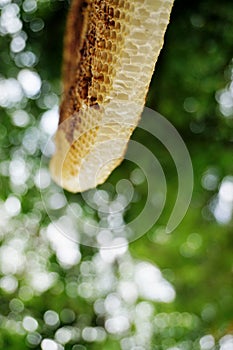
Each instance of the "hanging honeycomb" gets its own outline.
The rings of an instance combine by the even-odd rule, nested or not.
[[[63,83],[64,88],[60,110],[59,128],[55,138],[56,152],[52,159],[50,168],[55,181],[65,188],[73,192],[82,191],[95,186],[105,180],[111,172],[122,160],[129,139],[138,122],[143,109],[148,88],[157,58],[163,43],[164,34],[167,26],[172,5],[172,0],[84,0],[73,0],[68,16],[64,46]]]

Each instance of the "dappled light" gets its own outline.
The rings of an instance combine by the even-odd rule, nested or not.
[[[233,213],[233,177],[228,176],[230,177],[225,177],[220,185],[219,192],[217,198],[214,199],[211,206],[215,217],[218,222],[224,224],[231,222]]]
[[[230,72],[230,81],[224,89],[217,92],[216,95],[216,100],[218,101],[220,110],[223,116],[227,118],[233,118],[233,67],[232,62],[229,68]]]
[[[190,7],[181,0],[176,2],[165,44],[148,98],[148,105],[157,110],[173,123],[182,136],[190,152],[193,163],[195,181],[192,201],[183,222],[171,234],[165,229],[175,201],[177,190],[177,171],[166,148],[145,130],[137,130],[132,138],[146,147],[159,159],[167,181],[166,203],[159,219],[139,238],[130,224],[142,212],[148,197],[149,180],[145,170],[127,159],[102,186],[79,194],[70,194],[52,182],[49,170],[49,160],[54,151],[53,137],[58,125],[60,100],[62,95],[61,74],[62,36],[68,1],[0,0],[0,264],[0,349],[86,350],[233,350],[232,307],[233,303],[232,278],[233,179],[232,156],[233,102],[232,43],[233,9],[227,0],[220,4],[206,0]],[[153,188],[151,214],[154,218],[163,201],[162,191]],[[137,222],[138,229],[147,225],[146,218]],[[218,5],[222,12],[214,11]],[[153,176],[155,184],[159,177]],[[150,159],[144,161],[150,166]]]

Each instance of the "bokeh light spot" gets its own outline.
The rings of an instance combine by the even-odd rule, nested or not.
[[[33,317],[29,316],[25,316],[23,320],[23,326],[26,331],[32,332],[36,331],[36,330],[38,327],[38,322]]]
[[[23,89],[26,96],[30,98],[31,98],[38,94],[40,90],[41,86],[41,80],[40,76],[36,72],[28,70],[29,69],[23,69],[19,72],[18,76],[18,80],[20,83]]]

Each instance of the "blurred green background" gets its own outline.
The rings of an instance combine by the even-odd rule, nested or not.
[[[192,158],[195,182],[192,201],[184,220],[172,234],[166,234],[165,227],[177,195],[177,178],[175,166],[165,147],[138,129],[132,137],[151,149],[161,164],[166,175],[168,189],[165,208],[159,220],[148,233],[136,241],[127,245],[127,235],[120,238],[121,248],[110,251],[81,245],[76,242],[79,235],[92,245],[114,238],[114,226],[109,217],[101,212],[101,200],[117,206],[122,198],[127,201],[127,191],[119,194],[115,190],[125,184],[133,193],[133,201],[125,207],[118,219],[126,223],[142,210],[147,193],[147,184],[142,171],[128,161],[124,162],[98,191],[91,191],[84,197],[64,192],[51,181],[48,170],[49,153],[42,151],[56,127],[61,89],[60,73],[64,24],[69,5],[68,1],[0,0],[0,300],[0,349],[84,350],[88,349],[121,350],[233,350],[233,287],[232,283],[233,175],[233,5],[232,0],[199,0],[192,3],[182,0],[176,0],[165,40],[165,44],[158,61],[148,96],[147,106],[161,113],[176,127],[186,144]],[[57,228],[60,224],[68,227],[73,240],[61,234]],[[92,230],[91,224],[105,223],[105,230]],[[73,219],[72,212],[83,221],[80,225]],[[51,219],[59,225],[53,226]]]

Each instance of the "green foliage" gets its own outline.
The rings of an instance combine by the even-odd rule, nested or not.
[[[61,92],[60,76],[64,25],[68,3],[64,1],[16,1],[12,3],[0,0],[0,18],[2,22],[7,7],[12,16],[20,21],[18,30],[0,24],[0,276],[0,349],[85,350],[128,350],[171,350],[216,349],[225,350],[224,345],[232,348],[233,317],[232,258],[233,164],[232,160],[233,92],[232,74],[233,10],[232,1],[203,0],[192,3],[176,0],[165,40],[148,96],[147,105],[166,117],[177,129],[186,143],[192,159],[195,180],[192,201],[184,220],[172,234],[166,234],[165,227],[175,202],[177,193],[177,174],[170,155],[160,143],[140,130],[134,132],[133,139],[143,144],[155,154],[166,174],[167,194],[165,209],[158,221],[146,235],[127,246],[128,232],[123,235],[124,248],[110,252],[91,247],[99,231],[90,229],[91,224],[106,220],[100,213],[101,195],[96,202],[92,191],[88,194],[91,205],[82,196],[65,193],[50,181],[48,173],[48,155],[44,153],[44,148],[52,133],[50,127],[57,117],[57,109]],[[131,181],[136,166],[125,160],[96,194],[109,195],[109,201],[117,199],[115,187],[122,178]],[[147,197],[147,184],[145,179],[134,185],[134,199],[123,213],[122,220],[129,223],[142,209]],[[21,88],[19,73],[25,70],[36,73],[34,84],[41,83],[41,87],[31,93]],[[144,284],[153,293],[153,278],[157,278],[157,290],[161,297],[150,297],[142,288]],[[59,225],[69,226],[71,241],[59,233]],[[82,222],[70,220],[72,210]],[[145,279],[139,280],[140,271],[145,271]],[[79,245],[82,239],[91,246]],[[166,300],[165,295],[169,292],[170,297]],[[146,270],[150,278],[146,280]]]

